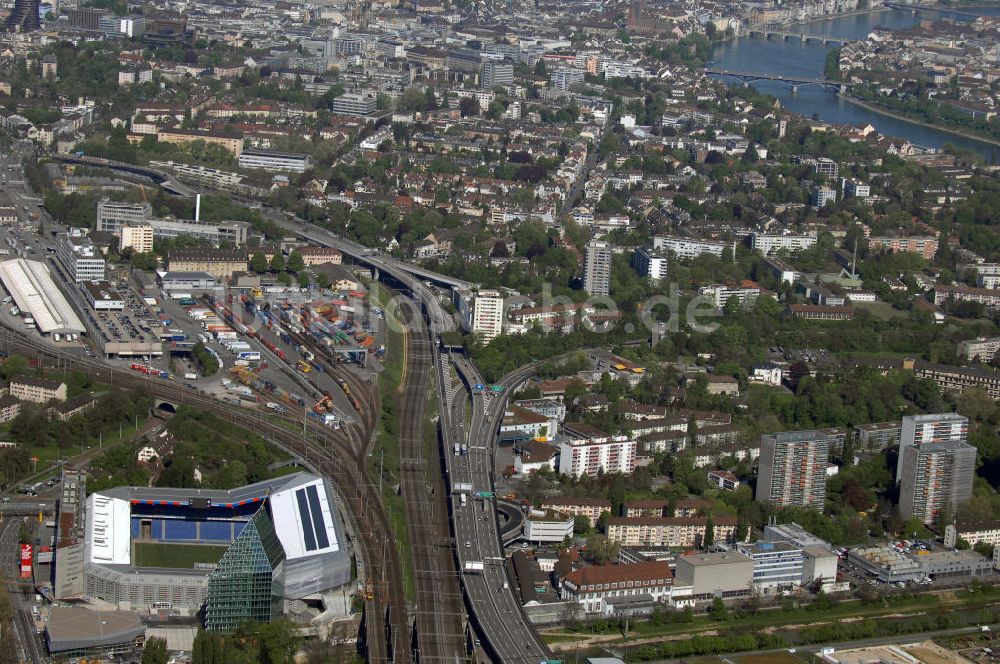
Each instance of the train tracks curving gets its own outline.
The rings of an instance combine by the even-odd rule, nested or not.
[[[373,599],[366,600],[364,645],[368,662],[410,662],[410,651],[406,644],[407,620],[401,568],[392,539],[392,529],[378,494],[371,484],[358,479],[366,477],[369,429],[362,426],[359,431],[338,433],[316,422],[307,422],[305,431],[295,429],[259,412],[237,408],[211,397],[173,383],[117,369],[96,359],[80,357],[43,346],[16,330],[0,327],[0,348],[37,360],[40,365],[50,365],[65,371],[78,369],[89,373],[116,386],[147,390],[160,398],[179,405],[190,405],[215,414],[263,435],[279,446],[302,459],[306,465],[333,482],[352,522],[355,538],[365,564],[367,579],[374,587]],[[371,397],[363,400],[363,422],[374,422]],[[368,394],[359,378],[352,375],[360,394]],[[288,423],[297,421],[296,410],[291,410]]]

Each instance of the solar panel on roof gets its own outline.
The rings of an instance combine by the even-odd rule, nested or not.
[[[295,493],[297,503],[299,511],[305,546],[307,551],[314,551],[317,547],[312,522],[310,518],[305,489],[298,489]]]
[[[327,534],[316,486],[315,484],[306,486],[306,491],[311,512],[314,529],[319,549],[325,549],[329,547],[330,543]]]

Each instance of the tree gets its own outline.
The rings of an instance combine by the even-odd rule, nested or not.
[[[534,74],[538,76],[547,76],[547,70],[545,62],[543,59],[539,58],[536,62],[534,69]]]
[[[711,516],[706,517],[705,532],[703,543],[704,548],[708,549],[712,547],[714,543],[714,524]]]
[[[263,664],[293,664],[302,640],[298,634],[295,625],[289,620],[285,618],[280,618],[271,622],[259,626],[258,630],[260,641],[260,656],[259,661]]]
[[[141,664],[167,664],[168,656],[165,639],[157,637],[151,637],[145,643],[141,660]]]
[[[278,274],[276,281],[281,285],[286,286],[290,286],[292,282],[292,279],[289,273],[283,271]]]
[[[267,271],[268,265],[266,257],[262,251],[259,250],[254,252],[251,258],[250,269],[257,274],[261,274]]]
[[[574,518],[574,534],[586,534],[590,529],[590,518],[584,515],[576,515]]]
[[[285,268],[285,259],[283,255],[280,251],[275,251],[270,263],[270,270],[274,272],[282,272]]]
[[[298,283],[301,288],[306,288],[310,285],[311,281],[310,277],[308,273],[304,271],[297,273],[297,279]]]
[[[305,265],[303,257],[300,251],[296,249],[297,250],[292,251],[288,258],[286,269],[295,272],[299,272],[305,269]]]
[[[462,117],[473,117],[479,115],[479,103],[474,99],[466,97],[460,100],[459,105],[460,113]]]

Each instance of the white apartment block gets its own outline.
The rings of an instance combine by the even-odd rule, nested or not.
[[[633,265],[639,275],[647,277],[651,281],[655,282],[667,278],[668,274],[668,258],[667,254],[648,247],[641,247],[635,250],[633,257]]]
[[[817,239],[816,235],[772,234],[753,232],[751,236],[751,247],[765,255],[776,251],[785,250],[792,252],[800,251],[811,247],[816,243]]]
[[[710,520],[706,517],[667,517],[652,516],[648,517],[610,517],[607,522],[607,536],[610,541],[625,546],[682,547],[697,547],[703,544]],[[711,518],[714,541],[720,543],[734,540],[737,523],[736,517],[721,515]]]
[[[120,243],[120,249],[126,249],[130,248],[136,253],[149,253],[153,251],[153,239],[154,235],[152,226],[148,224],[142,224],[138,225],[127,225],[121,228]]]
[[[65,401],[67,397],[67,385],[61,382],[31,377],[22,377],[11,380],[9,387],[10,395],[21,401],[27,401],[37,403],[45,403],[51,400]]]
[[[744,281],[740,284],[715,284],[699,288],[699,295],[712,299],[714,306],[718,309],[723,309],[732,298],[736,298],[741,308],[750,308],[755,304],[762,290],[757,284],[751,281]]]
[[[570,438],[560,443],[559,473],[578,478],[585,475],[593,478],[600,473],[614,473],[631,474],[636,467],[637,443],[623,435],[611,435],[582,424],[564,425],[563,433]]]
[[[303,173],[312,163],[306,154],[296,154],[245,150],[240,153],[238,164],[240,168],[262,170],[273,172],[286,172]]]
[[[703,254],[709,254],[720,256],[727,247],[735,251],[735,243],[716,241],[705,239],[690,238],[677,236],[655,236],[653,240],[653,249],[669,251],[679,258],[695,258]]]
[[[963,341],[958,344],[958,354],[968,360],[980,360],[984,362],[988,362],[992,360],[1000,349],[1000,337],[984,338],[986,337],[980,337],[976,339]]]
[[[501,294],[494,290],[481,290],[475,296],[473,300],[471,328],[472,332],[481,335],[484,341],[488,342],[501,334],[503,321],[504,300]]]

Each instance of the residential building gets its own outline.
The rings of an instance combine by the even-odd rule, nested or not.
[[[326,264],[338,265],[342,264],[342,254],[338,249],[330,247],[303,247],[298,250],[303,259],[303,263],[308,267]]]
[[[159,129],[156,134],[158,142],[184,145],[198,141],[218,146],[229,152],[235,157],[239,157],[243,148],[243,140],[240,136],[197,131],[190,131],[178,129]]]
[[[529,400],[517,400],[514,405],[543,416],[558,423],[562,423],[565,419],[566,415],[566,404],[558,399],[529,399]]]
[[[944,543],[946,547],[954,548],[960,539],[972,546],[982,543],[992,546],[1000,546],[1000,520],[995,520],[983,522],[967,522],[959,520],[952,524],[948,524],[945,529]]]
[[[897,237],[873,236],[868,238],[869,247],[874,250],[881,250],[893,253],[902,251],[916,253],[928,260],[933,260],[938,250],[939,242],[936,237],[926,236]]]
[[[556,472],[559,450],[557,446],[544,442],[532,440],[527,440],[516,444],[513,468],[516,474],[523,475],[544,470]]]
[[[991,308],[1000,308],[1000,289],[979,288],[960,285],[935,284],[934,289],[934,304],[939,306],[944,304],[950,299],[958,301],[966,301],[979,303]]]
[[[758,594],[769,594],[796,589],[803,584],[803,571],[804,561],[802,549],[791,542],[771,542],[737,543],[737,549],[753,561],[753,587]]]
[[[273,172],[283,172],[304,173],[311,165],[311,161],[308,155],[250,150],[244,150],[239,156],[238,164],[240,168],[262,170]]]
[[[901,447],[900,458],[901,470],[899,514],[905,519],[916,518],[926,524],[933,524],[939,515],[951,520],[959,506],[971,498],[973,481],[975,476],[977,449],[973,446],[961,441],[929,442]]]
[[[871,190],[870,185],[851,180],[846,183],[845,190],[845,197],[864,198],[869,198],[871,194]]]
[[[711,254],[718,257],[727,249],[731,249],[735,256],[735,242],[725,242],[706,239],[664,235],[653,237],[653,249],[667,251],[673,254],[678,258],[695,258],[702,254]]]
[[[899,440],[899,452],[896,469],[896,480],[898,484],[901,480],[901,474],[904,448],[925,443],[939,443],[955,441],[965,443],[968,439],[969,425],[968,418],[957,413],[940,413],[936,414],[909,415],[902,418]]]
[[[555,433],[557,422],[530,410],[514,405],[505,411],[504,416],[499,427],[498,440],[504,442],[532,440],[543,441],[548,441]]]
[[[623,435],[611,435],[582,423],[564,424],[563,432],[568,438],[560,442],[559,473],[578,478],[585,475],[595,477],[600,473],[615,473],[630,474],[635,470],[637,451],[637,443]]]
[[[740,309],[749,309],[755,304],[759,295],[763,292],[760,286],[751,280],[744,280],[739,283],[732,282],[724,284],[716,284],[703,287],[699,289],[699,295],[710,299],[716,309],[723,309],[734,297]]]
[[[831,187],[823,186],[817,186],[812,188],[811,195],[811,205],[816,208],[824,208],[828,202],[836,202],[837,198],[837,191]]]
[[[483,343],[487,343],[495,337],[500,335],[502,331],[504,307],[504,299],[500,292],[495,290],[479,290],[473,298],[471,326],[472,333],[480,335]]]
[[[668,274],[668,255],[664,252],[648,247],[640,247],[635,250],[633,257],[632,263],[638,274],[645,277],[654,282],[667,278]]]
[[[103,281],[105,277],[106,262],[89,238],[77,229],[70,229],[69,233],[61,233],[57,235],[57,254],[69,278],[78,283],[85,281]]]
[[[523,536],[524,540],[532,543],[543,544],[561,543],[573,536],[574,528],[574,516],[553,510],[531,510],[525,517]]]
[[[760,446],[761,450],[756,491],[756,501],[780,507],[793,506],[805,507],[823,511],[826,487],[826,470],[829,453],[829,438],[824,434],[813,431],[794,431],[762,435]]]
[[[377,109],[377,101],[374,94],[357,92],[347,92],[333,99],[331,106],[331,111],[338,114],[361,116],[369,116],[374,114]]]
[[[578,602],[581,606],[584,612],[590,614],[602,614],[606,612],[606,603],[613,598],[646,596],[654,602],[662,602],[670,599],[673,582],[673,575],[667,562],[663,561],[655,561],[622,565],[587,566],[570,572],[565,578],[561,587],[561,600]]]
[[[65,401],[67,397],[67,387],[65,383],[46,379],[25,376],[12,379],[9,386],[9,394],[21,401],[27,401],[35,403],[46,403],[52,400]]]
[[[987,363],[991,362],[1000,349],[1000,337],[979,337],[975,339],[962,341],[958,345],[958,354],[962,357],[970,361],[974,361],[978,360]]]
[[[591,296],[608,296],[610,287],[610,276],[612,252],[611,246],[608,242],[597,240],[592,240],[586,244],[583,276],[584,288]]]
[[[831,159],[823,157],[819,157],[814,164],[814,170],[816,173],[825,175],[828,179],[833,180],[837,178],[839,170],[837,162]]]
[[[0,423],[12,422],[20,413],[20,402],[16,397],[9,395],[0,396]]]
[[[675,574],[674,583],[676,587],[691,588],[691,597],[697,601],[706,601],[719,597],[723,599],[746,597],[753,594],[753,582],[754,562],[750,557],[737,550],[733,551],[706,553],[693,553],[676,557],[675,563]]]
[[[772,234],[754,231],[750,236],[751,248],[764,254],[765,256],[773,252],[783,250],[791,252],[795,252],[810,248],[816,243],[817,239],[816,235]]]
[[[149,203],[134,203],[113,201],[103,197],[97,204],[96,221],[96,230],[119,234],[122,228],[129,225],[136,226],[144,225],[152,216],[152,210]]]
[[[741,485],[740,480],[731,472],[724,470],[714,470],[708,472],[707,477],[709,485],[725,490],[732,491],[736,491]]]
[[[234,272],[247,272],[249,265],[248,256],[246,250],[236,249],[214,249],[197,248],[193,249],[180,249],[171,251],[168,260],[170,272],[206,272],[221,281],[228,280]]]
[[[153,227],[148,224],[143,224],[139,225],[126,225],[121,228],[121,234],[119,246],[120,249],[131,249],[136,253],[149,253],[153,251],[153,242],[154,238]]]
[[[889,447],[894,447],[898,445],[902,434],[902,425],[900,421],[885,422],[856,425],[853,434],[855,443],[863,450],[883,450]]]
[[[610,517],[607,522],[607,536],[610,541],[626,546],[693,547],[700,547],[704,545],[707,529],[711,523],[714,541],[720,543],[731,542],[736,538],[737,518],[725,515],[710,517],[684,516],[664,517],[653,516],[647,517]]]
[[[611,513],[612,505],[607,499],[591,498],[571,498],[551,497],[542,499],[541,509],[552,509],[575,516],[586,516],[590,521],[591,527],[596,526],[601,514],[605,512]]]

